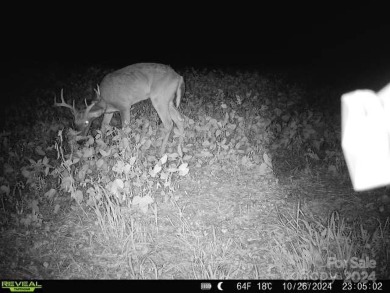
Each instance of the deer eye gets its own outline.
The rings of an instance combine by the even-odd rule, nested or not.
[[[89,123],[89,121],[87,120],[83,123],[86,125],[90,124]]]

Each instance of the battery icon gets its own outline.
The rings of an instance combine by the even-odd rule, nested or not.
[[[202,281],[201,286],[201,290],[211,290],[212,286],[211,283],[203,283]]]

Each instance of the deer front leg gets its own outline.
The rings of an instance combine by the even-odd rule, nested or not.
[[[105,135],[107,128],[108,124],[109,125],[114,113],[110,112],[111,113],[105,113],[104,116],[101,126],[101,131],[103,136]]]
[[[122,125],[122,129],[123,129],[128,126],[130,125],[130,109],[125,109],[127,110],[120,111]]]

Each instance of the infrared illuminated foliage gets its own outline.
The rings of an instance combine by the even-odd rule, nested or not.
[[[179,109],[185,119],[184,145],[178,145],[180,135],[175,127],[166,154],[162,157],[158,156],[156,150],[161,144],[159,137],[159,118],[150,103],[142,102],[134,105],[131,111],[131,123],[127,128],[119,130],[114,126],[120,126],[119,115],[114,116],[111,127],[103,140],[97,124],[92,126],[92,130],[86,139],[79,137],[71,128],[71,119],[68,112],[55,109],[50,112],[62,113],[61,119],[54,118],[47,122],[48,112],[41,100],[37,102],[36,117],[41,117],[32,132],[43,140],[22,140],[17,151],[9,149],[11,133],[3,133],[0,137],[4,164],[3,175],[0,179],[0,191],[7,195],[17,191],[21,192],[27,186],[37,194],[43,191],[48,198],[52,198],[55,190],[69,193],[76,202],[92,204],[108,198],[115,199],[118,205],[139,206],[143,211],[159,195],[166,200],[175,195],[174,191],[182,177],[191,176],[191,169],[208,165],[233,174],[236,168],[245,168],[259,177],[282,168],[282,163],[294,170],[302,169],[319,164],[325,165],[332,174],[338,174],[345,166],[339,146],[339,127],[329,127],[329,118],[323,113],[307,109],[304,102],[305,92],[295,86],[286,86],[281,78],[270,79],[251,73],[226,74],[215,70],[207,72],[188,70],[181,73],[185,78],[186,92]],[[76,106],[83,104],[76,97],[92,95],[94,84],[108,72],[92,67],[87,74],[71,76],[69,83],[58,82],[57,86],[65,87],[69,99],[76,98]],[[59,185],[46,183],[49,177],[56,179]],[[20,113],[21,117],[28,115],[33,109]],[[11,159],[5,161],[5,155]],[[8,123],[15,123],[11,118]]]

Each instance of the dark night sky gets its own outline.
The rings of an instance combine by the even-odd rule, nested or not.
[[[352,78],[364,79],[365,76],[382,76],[383,82],[390,81],[390,19],[387,8],[363,4],[327,6],[319,1],[309,6],[298,7],[294,4],[287,7],[283,3],[271,13],[264,8],[259,8],[247,16],[238,10],[235,16],[229,16],[220,21],[215,13],[214,25],[203,24],[203,15],[179,22],[174,26],[156,26],[139,23],[135,26],[128,24],[124,26],[118,25],[122,30],[111,29],[106,31],[101,31],[92,24],[85,28],[76,28],[77,34],[67,30],[67,26],[73,19],[68,17],[63,29],[55,30],[47,34],[40,34],[41,30],[36,29],[30,33],[27,27],[11,32],[3,56],[3,76],[17,68],[45,66],[50,61],[55,61],[66,66],[81,64],[86,65],[100,65],[118,68],[137,62],[159,62],[169,64],[175,68],[183,66],[196,66],[248,68],[279,70],[305,70],[310,74],[337,80]],[[62,22],[54,19],[57,24]]]

